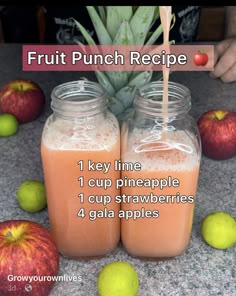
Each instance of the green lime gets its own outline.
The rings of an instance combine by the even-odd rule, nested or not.
[[[116,261],[105,265],[99,273],[97,283],[98,292],[100,296],[133,296],[137,295],[138,290],[139,286],[139,280],[138,275],[136,271],[129,263],[121,261]]]
[[[43,182],[36,180],[25,180],[19,187],[17,191],[17,198],[20,208],[28,212],[38,212],[46,208],[47,204],[45,188],[45,186]]]
[[[14,115],[5,113],[6,114],[0,114],[0,136],[6,137],[14,135],[18,130],[19,123]]]
[[[224,212],[215,212],[208,214],[203,220],[201,226],[201,230],[202,236],[205,242],[206,242],[211,246],[217,249],[226,249],[232,247],[236,242],[236,222],[234,218],[229,214]]]

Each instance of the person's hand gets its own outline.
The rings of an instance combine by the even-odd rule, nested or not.
[[[214,67],[214,71],[211,72],[210,75],[213,78],[218,78],[222,80],[224,82],[231,82],[236,81],[236,38],[230,38],[232,39],[227,39],[222,41],[215,45],[214,54],[214,59],[215,63]]]

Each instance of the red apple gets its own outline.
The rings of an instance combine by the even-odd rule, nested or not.
[[[201,138],[202,146],[202,151],[204,155],[210,158],[217,160],[225,160],[236,156],[236,112],[228,110],[209,110],[200,117],[197,122]]]
[[[12,295],[20,296],[24,295],[43,296],[47,296],[53,287],[55,281],[49,279],[53,276],[57,276],[59,269],[59,254],[51,234],[48,230],[36,222],[25,220],[8,220],[0,223],[0,294],[5,296]],[[47,275],[50,278],[47,280]]]
[[[196,66],[205,66],[207,64],[208,60],[208,55],[202,51],[200,51],[194,55],[194,62]]]
[[[9,113],[13,115],[18,119],[19,123],[24,123],[29,122],[36,119],[42,112],[44,108],[45,102],[45,96],[42,90],[39,85],[34,82],[30,80],[22,79],[17,79],[9,82],[4,85],[0,90],[0,110],[4,113]]]

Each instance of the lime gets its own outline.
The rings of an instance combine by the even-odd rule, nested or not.
[[[47,205],[45,187],[44,183],[38,180],[25,180],[19,187],[17,191],[17,198],[20,208],[28,212],[37,212],[43,210]]]
[[[208,214],[203,220],[201,226],[201,230],[202,236],[205,242],[206,242],[211,246],[217,249],[226,249],[232,247],[236,242],[236,222],[234,218],[229,214],[225,212],[215,212]]]
[[[18,130],[19,123],[14,115],[5,113],[6,114],[0,114],[0,136],[6,137],[14,135]]]
[[[98,292],[100,296],[133,296],[137,295],[138,290],[139,286],[139,280],[138,275],[136,271],[129,263],[121,261],[116,261],[105,265],[99,273],[97,283]]]

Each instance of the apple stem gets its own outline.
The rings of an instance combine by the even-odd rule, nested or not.
[[[11,241],[15,241],[14,237],[13,236],[11,231],[8,231],[6,234],[7,238]]]
[[[20,91],[23,91],[23,86],[24,85],[20,84]]]

